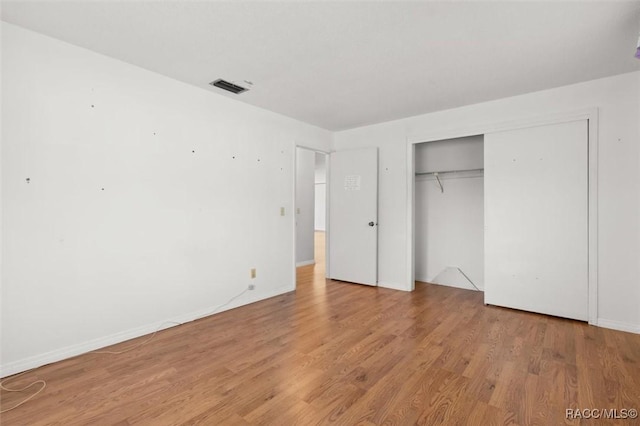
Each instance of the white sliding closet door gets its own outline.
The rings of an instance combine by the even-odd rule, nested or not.
[[[588,317],[588,121],[583,120],[501,132],[485,135],[485,303],[586,321]]]

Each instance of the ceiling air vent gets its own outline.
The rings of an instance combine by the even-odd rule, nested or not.
[[[227,91],[237,94],[247,91],[248,89],[222,79],[217,79],[209,84]]]

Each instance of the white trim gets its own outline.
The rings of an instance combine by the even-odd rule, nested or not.
[[[588,232],[588,298],[588,320],[589,324],[596,325],[598,322],[598,121],[599,123],[598,109],[594,108],[587,116],[588,128]]]
[[[428,134],[416,135],[407,137],[408,144],[414,144],[428,142],[479,135],[489,133],[494,133],[551,124],[583,120],[588,120],[593,118],[597,119],[598,113],[598,109],[595,107],[566,112],[561,112],[503,122],[481,124],[467,127],[453,128]]]
[[[415,175],[415,142],[410,142],[407,139],[407,166],[408,174],[406,194],[407,203],[407,225],[408,229],[407,236],[407,281],[404,285],[412,292],[415,288],[415,237],[414,233],[415,225]]]
[[[320,149],[307,146],[296,143],[295,146],[297,148],[305,149],[306,150],[315,152],[327,155],[328,155],[333,151],[328,151]]]
[[[297,273],[296,269],[297,255],[297,230],[295,213],[297,204],[297,150],[298,146],[294,140],[293,147],[293,160],[292,175],[293,183],[292,187],[293,189],[292,196],[291,211],[292,241],[293,239],[292,248],[292,282],[295,289],[297,286]]]
[[[433,279],[426,279],[416,278],[416,281],[419,282],[431,285],[435,285],[442,286],[459,289],[480,292],[484,292],[484,287],[472,288],[474,287],[466,287],[458,286],[447,284],[435,282],[433,282]]]
[[[326,155],[325,169],[326,167],[326,175],[325,179],[328,183],[330,175],[330,155],[332,151],[328,151],[299,144],[298,142],[294,141],[293,148],[293,181],[292,212],[296,212],[297,198],[296,194],[297,184],[297,150],[298,148]],[[330,241],[329,236],[330,223],[329,214],[330,195],[328,190],[325,190],[325,230],[322,232],[325,232],[325,278],[330,278],[329,249],[329,245]],[[311,264],[315,264],[315,260],[307,261],[297,262],[297,256],[296,252],[297,244],[297,231],[295,214],[293,214],[292,226],[293,232],[293,265],[292,278],[294,289],[297,285],[297,267]]]
[[[316,263],[315,260],[311,259],[313,260],[309,260],[298,262],[296,263],[296,267],[300,267],[305,266],[312,265]]]
[[[329,185],[331,173],[331,153],[326,153],[325,172],[326,172],[325,179],[326,184],[325,191],[325,231],[325,279],[327,279],[331,276],[330,273],[330,258],[329,254],[330,250],[330,236],[329,232],[330,226],[330,208],[331,198],[330,194]]]
[[[504,122],[482,124],[470,127],[453,128],[431,134],[411,136],[407,137],[407,269],[408,286],[414,288],[415,253],[414,230],[415,166],[415,144],[482,134],[486,134],[537,126],[583,120],[588,120],[588,178],[589,182],[588,205],[588,316],[589,324],[595,325],[599,324],[598,315],[598,107],[589,108],[566,112],[562,112]]]
[[[640,325],[623,322],[619,321],[603,319],[598,319],[596,324],[592,324],[605,328],[622,331],[638,334],[640,334]]]
[[[408,292],[413,291],[413,288],[408,288],[404,285],[396,283],[394,283],[382,282],[378,281],[377,286],[378,287],[390,289],[403,291],[407,291]]]
[[[162,330],[177,326],[177,323],[183,324],[239,307],[258,302],[268,298],[294,291],[290,286],[283,286],[260,294],[257,298],[255,292],[245,293],[254,297],[247,301],[235,300],[226,306],[219,308],[213,314],[211,307],[175,317],[119,332],[103,337],[94,339],[16,361],[0,366],[0,378],[15,374],[93,351]],[[95,354],[95,356],[110,356],[103,354]]]

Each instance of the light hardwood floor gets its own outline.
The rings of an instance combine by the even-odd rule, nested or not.
[[[547,425],[564,424],[566,408],[640,408],[640,335],[597,328],[578,322],[483,305],[482,293],[421,283],[410,293],[324,280],[322,258],[317,264],[299,269],[296,291],[163,331],[147,345],[121,355],[88,354],[36,369],[8,384],[15,387],[41,377],[49,383],[44,392],[26,404],[3,415],[1,425],[86,425],[133,424],[166,425],[189,424],[219,425],[248,424],[287,425],[302,424],[387,425],[433,424],[488,425],[492,424]],[[639,420],[607,421],[602,420],[565,421],[570,424],[639,424]],[[2,408],[10,407],[23,396],[2,392]],[[113,351],[130,346],[134,341],[112,346]]]

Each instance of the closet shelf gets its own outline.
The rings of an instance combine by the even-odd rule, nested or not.
[[[475,177],[474,173],[484,172],[484,168],[475,168],[477,169],[453,170],[448,170],[432,172],[424,172],[416,173],[415,176],[433,176],[437,182],[440,189],[443,194],[444,192],[444,187],[439,177],[443,175],[451,177],[453,179],[462,178]]]
[[[476,172],[480,172],[485,170],[482,168],[477,168],[475,169],[451,170],[447,170],[430,172],[418,172],[415,174],[416,176],[431,175],[436,175],[451,174],[455,173]]]

